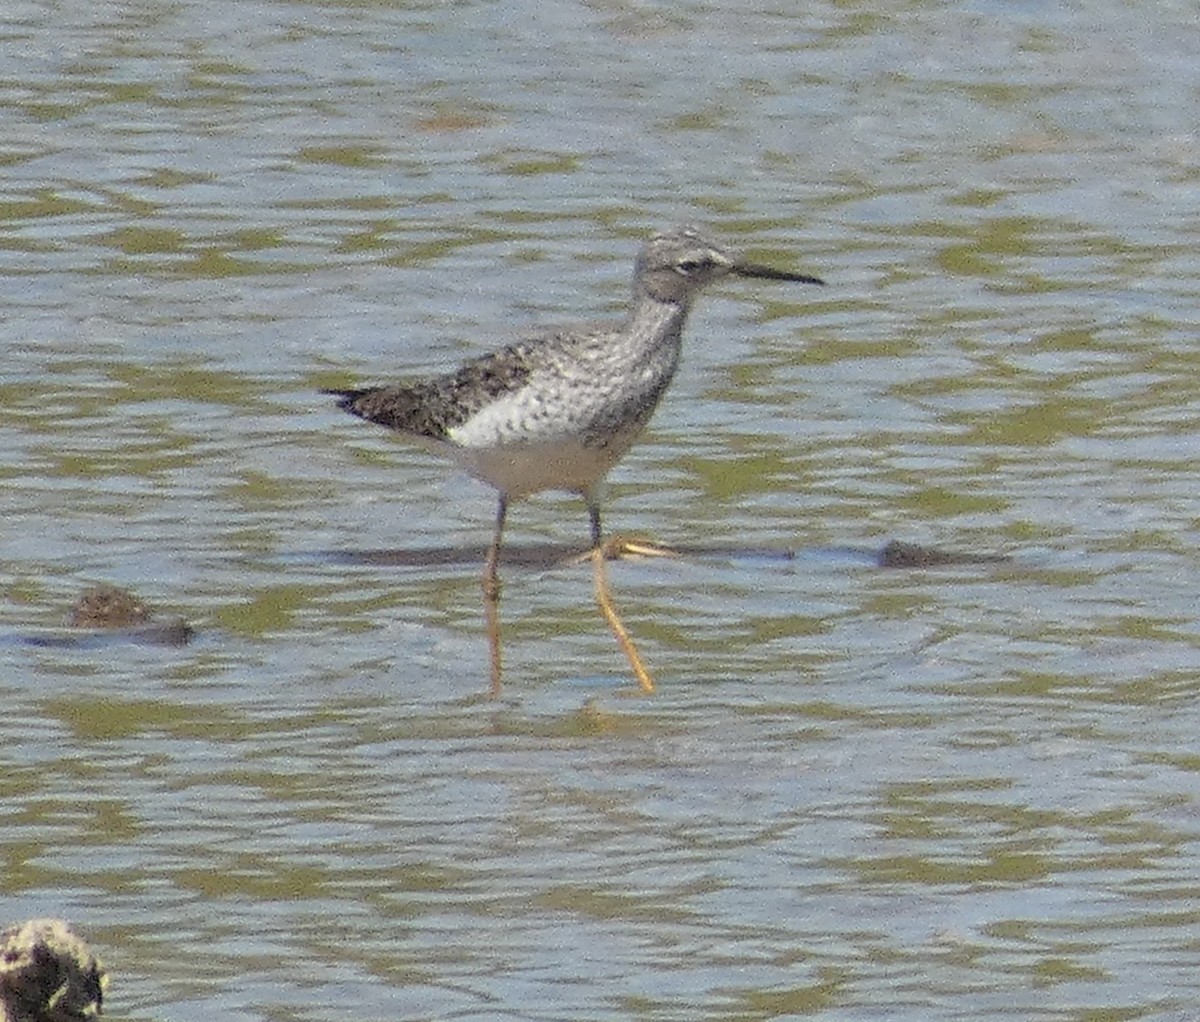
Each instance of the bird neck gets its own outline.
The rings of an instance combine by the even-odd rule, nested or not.
[[[678,345],[689,310],[690,303],[665,301],[643,293],[636,295],[626,332],[641,346],[653,348],[663,345]]]

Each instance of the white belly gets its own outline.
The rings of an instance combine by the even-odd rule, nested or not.
[[[631,444],[632,438],[627,442],[613,442],[603,448],[583,445],[576,437],[563,439],[500,445],[495,447],[473,448],[455,446],[451,452],[456,461],[471,474],[484,481],[514,500],[545,490],[561,490],[584,494],[593,492]]]

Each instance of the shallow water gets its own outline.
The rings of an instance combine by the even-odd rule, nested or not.
[[[0,920],[59,913],[76,922],[113,971],[110,1014],[129,1019],[1071,1019],[1185,1018],[1195,1008],[1200,820],[1195,454],[1200,424],[1195,334],[1197,165],[1194,9],[1184,5],[755,5],[263,3],[145,2],[8,5],[0,63],[4,315],[0,388],[2,746]],[[495,509],[489,490],[335,409],[316,390],[445,368],[535,324],[619,315],[636,246],[655,228],[696,220],[763,260],[827,278],[822,291],[752,281],[723,284],[693,314],[682,371],[646,437],[612,476],[609,529],[732,552],[613,566],[616,594],[661,690],[640,699],[594,606],[587,566],[509,567],[504,595],[506,696],[489,702],[476,562]],[[30,647],[23,638],[55,633],[82,587],[117,582],[199,629],[184,650],[124,643]],[[513,546],[581,546],[587,519],[577,500],[548,494],[513,509]],[[1010,557],[1002,564],[884,571],[863,554],[894,538]],[[455,564],[371,565],[363,552],[461,550]]]

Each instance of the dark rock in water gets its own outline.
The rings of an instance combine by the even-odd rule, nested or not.
[[[109,978],[102,965],[68,923],[52,919],[35,919],[0,931],[0,1022],[78,1022],[98,1018]]]
[[[142,601],[129,591],[109,584],[101,584],[85,590],[68,615],[66,623],[75,632],[21,637],[20,641],[28,645],[67,648],[93,648],[124,642],[148,645],[181,646],[190,642],[196,633],[181,617],[173,616],[160,618]]]
[[[135,643],[175,646],[186,645],[194,636],[194,630],[179,616],[155,620],[153,611],[130,591],[110,584],[101,584],[85,590],[72,609],[67,622],[72,627],[86,629],[104,629],[113,632],[116,637]]]
[[[172,646],[185,646],[195,637],[195,630],[186,623],[182,617],[174,616],[160,620],[154,620],[142,626],[123,630],[119,633],[129,641],[149,645]]]
[[[946,551],[896,540],[892,540],[884,546],[879,555],[878,566],[890,568],[920,568],[953,565],[999,563],[1004,563],[1009,559],[1001,555]]]

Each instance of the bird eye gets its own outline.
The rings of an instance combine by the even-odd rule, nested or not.
[[[696,256],[694,257],[686,257],[679,260],[676,265],[676,271],[685,276],[691,276],[711,266],[711,261],[703,257]]]

